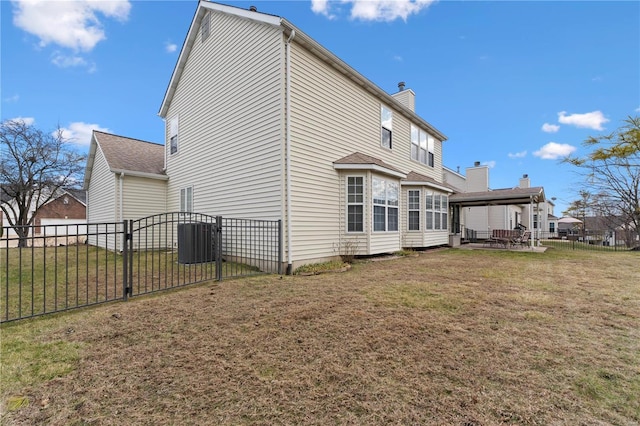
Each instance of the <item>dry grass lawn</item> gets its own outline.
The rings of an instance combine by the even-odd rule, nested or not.
[[[2,412],[4,424],[94,425],[153,424],[319,424],[550,425],[640,424],[640,258],[637,253],[565,252],[557,249],[541,253],[455,250],[437,250],[392,260],[357,263],[348,273],[307,276],[266,276],[212,283],[55,316],[2,325]]]

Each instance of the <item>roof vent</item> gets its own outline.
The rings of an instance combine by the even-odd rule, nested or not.
[[[402,81],[398,83],[398,87],[399,91],[404,91],[405,87],[405,83],[406,82]]]
[[[249,7],[249,10],[253,12],[257,12],[257,7],[253,5]]]
[[[477,162],[474,162],[474,167],[478,167],[480,166],[480,162],[479,161],[475,161]]]
[[[523,178],[528,178],[528,174],[523,174]]]

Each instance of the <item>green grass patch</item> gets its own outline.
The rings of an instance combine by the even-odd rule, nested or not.
[[[29,322],[12,324],[4,326],[0,331],[2,335],[2,342],[0,346],[1,371],[0,392],[2,394],[63,376],[73,370],[80,356],[81,343],[63,340],[41,341],[39,334],[44,331],[40,328],[41,321],[36,320]]]
[[[297,274],[317,274],[321,273],[341,271],[348,267],[349,265],[348,263],[340,261],[330,261],[328,262],[310,264],[304,265],[296,269],[294,273]]]

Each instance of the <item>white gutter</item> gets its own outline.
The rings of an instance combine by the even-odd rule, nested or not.
[[[127,175],[135,177],[140,177],[161,180],[167,180],[170,178],[166,175],[153,173],[143,172],[113,168],[109,170],[113,173],[122,175],[126,173]]]
[[[286,190],[287,236],[287,274],[292,274],[292,212],[291,189],[291,161],[290,120],[290,105],[291,101],[290,96],[290,44],[296,33],[293,28],[286,42],[286,96],[285,100],[286,104],[285,121],[286,128],[285,155]]]

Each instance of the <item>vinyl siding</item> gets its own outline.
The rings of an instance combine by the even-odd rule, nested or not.
[[[193,208],[195,212],[213,215],[273,220],[281,218],[283,205],[282,190],[283,89],[283,57],[282,34],[278,28],[218,13],[211,13],[211,34],[204,43],[196,39],[166,115],[166,135],[172,118],[178,117],[178,153],[171,155],[167,152],[167,173],[170,177],[167,195],[167,210],[178,211],[180,188],[193,186]],[[166,145],[168,150],[169,141],[167,136]]]
[[[102,152],[98,146],[96,151],[91,178],[88,189],[87,196],[87,222],[92,223],[113,221],[117,220],[116,215],[116,195],[115,191],[116,179],[115,174],[111,172]]]
[[[135,220],[152,215],[166,212],[166,181],[162,180],[144,178],[140,177],[128,176],[125,174],[123,185],[123,219],[130,220]]]
[[[332,252],[344,232],[344,202],[341,198],[344,181],[333,167],[333,162],[356,151],[376,157],[406,173],[413,171],[429,176],[438,181],[442,181],[441,157],[442,143],[436,140],[434,145],[435,164],[433,168],[411,160],[410,121],[396,111],[393,115],[393,150],[382,148],[380,141],[380,113],[381,103],[377,98],[296,43],[294,38],[291,61],[291,102],[293,243],[295,260],[320,257]],[[382,236],[372,234],[370,220],[366,227],[369,254],[398,250],[400,243],[399,233]],[[369,200],[365,205],[368,209],[367,216],[371,214]],[[405,207],[400,206],[400,215],[405,215]],[[393,109],[394,105],[385,105]]]
[[[507,216],[508,210],[507,206],[488,206],[488,221],[490,229],[509,229],[509,220]]]
[[[118,227],[112,223],[118,220],[117,216],[116,179],[115,174],[111,172],[102,152],[98,145],[96,151],[91,178],[88,189],[87,196],[87,215],[88,244],[99,246],[114,250],[116,249],[116,239],[112,236],[105,236],[104,233],[113,231]],[[107,226],[105,223],[111,223]]]

